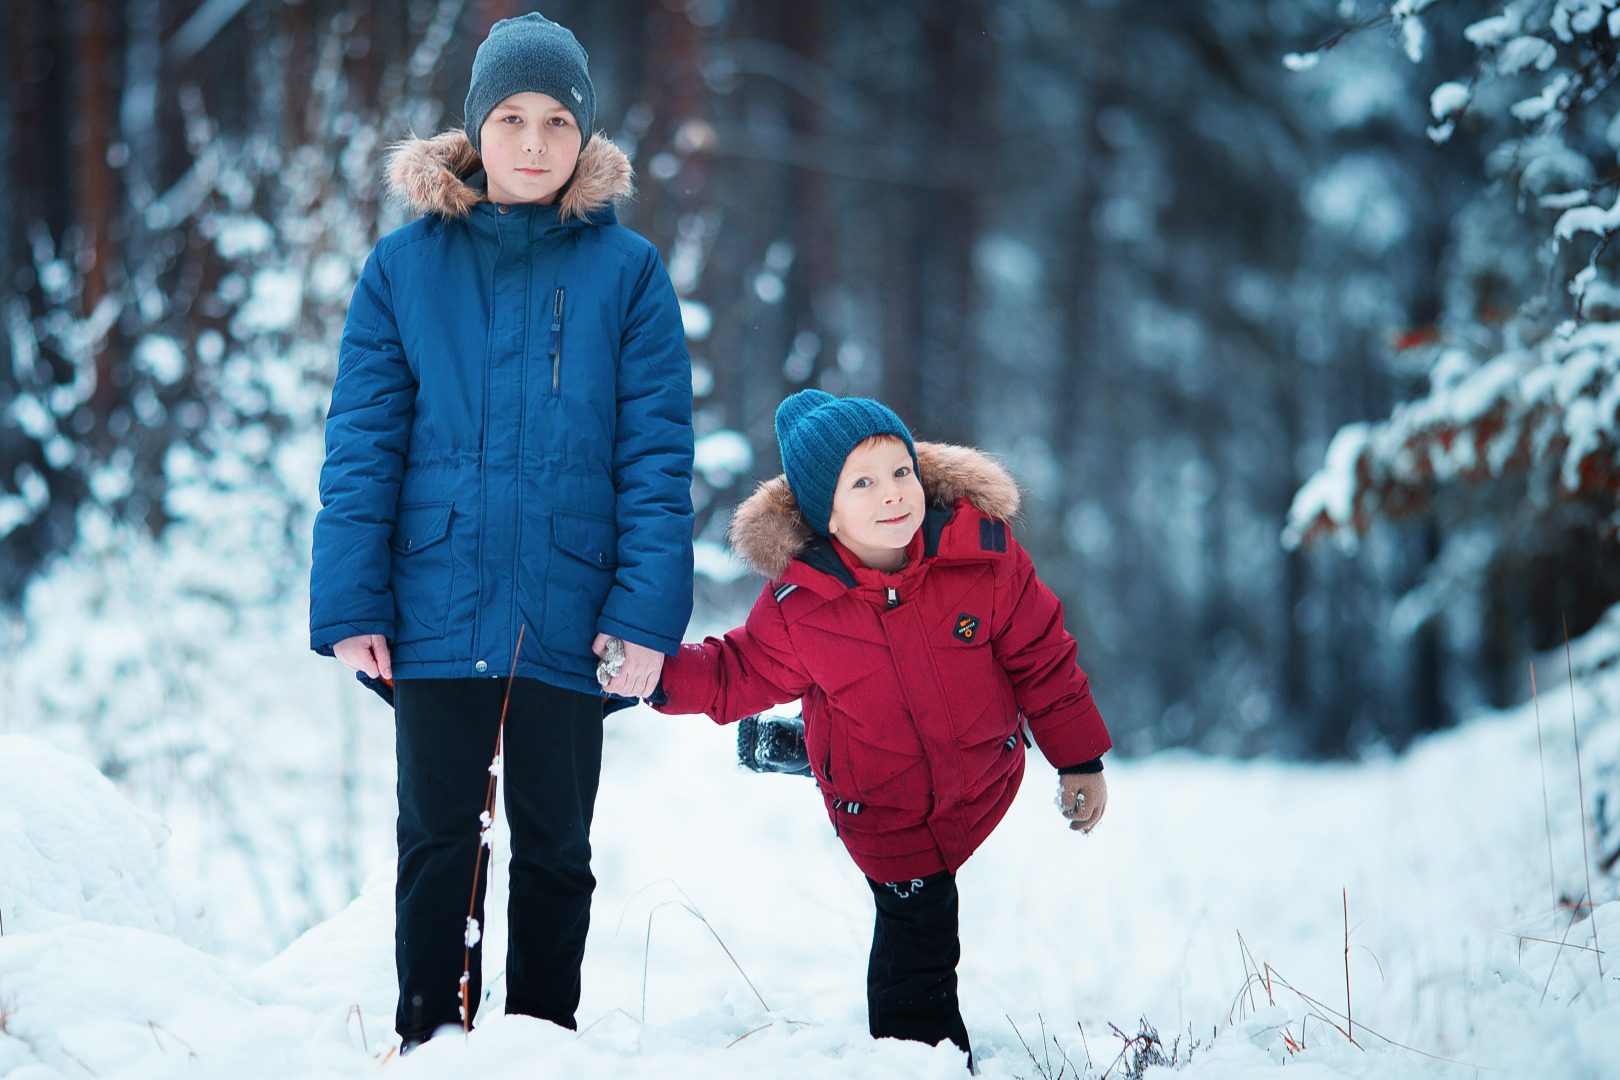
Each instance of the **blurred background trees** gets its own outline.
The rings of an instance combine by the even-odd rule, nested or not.
[[[1613,232],[1615,31],[1610,0],[1516,0],[1513,4],[1346,0],[555,0],[541,10],[574,29],[591,54],[600,125],[636,162],[640,193],[623,218],[660,246],[683,302],[697,388],[700,629],[736,618],[758,588],[722,551],[729,509],[777,465],[770,418],[782,396],[804,385],[885,398],[926,438],[976,443],[1003,456],[1030,493],[1020,535],[1061,597],[1099,700],[1125,753],[1182,745],[1212,752],[1312,757],[1375,754],[1523,693],[1523,658],[1590,627],[1616,597],[1610,321],[1620,313],[1606,250]],[[289,679],[297,664],[322,418],[348,293],[374,238],[404,221],[377,186],[388,143],[457,124],[474,49],[492,22],[533,8],[516,0],[12,0],[0,52],[0,317],[0,591],[13,612],[5,722],[68,731],[110,773],[150,792],[204,787],[219,828],[257,852],[244,879],[288,933],[353,890],[362,803],[387,797],[345,683]],[[294,799],[280,825],[253,821],[264,760],[333,798],[330,830],[310,829]],[[253,724],[293,700],[322,749],[315,767]],[[305,867],[281,886],[263,876]]]

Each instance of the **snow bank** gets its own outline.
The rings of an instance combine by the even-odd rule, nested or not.
[[[1176,754],[1109,764],[1109,818],[1089,838],[1068,831],[1053,805],[1054,779],[1038,759],[1005,822],[961,873],[963,1010],[985,1077],[1035,1077],[1049,1050],[1095,1079],[1109,1067],[1143,1017],[1170,1042],[1199,1040],[1188,1078],[1271,1077],[1280,1063],[1313,1078],[1463,1076],[1455,1063],[1522,1076],[1615,1077],[1620,1011],[1620,883],[1598,866],[1620,840],[1620,615],[1580,644],[1575,695],[1541,662],[1541,739],[1529,704],[1422,742],[1403,759],[1335,766],[1240,763]],[[864,969],[873,913],[865,885],[837,844],[809,781],[739,772],[730,729],[634,709],[610,718],[594,837],[597,891],[577,1034],[503,1012],[505,837],[498,821],[486,936],[486,997],[472,1035],[443,1037],[404,1059],[393,1054],[392,868],[380,865],[358,900],[257,969],[229,963],[177,942],[155,918],[139,926],[90,921],[55,890],[49,913],[0,938],[0,1076],[39,1080],[56,1077],[364,1077],[377,1070],[423,1080],[529,1078],[960,1077],[963,1059],[950,1049],[872,1040],[865,1034]],[[43,880],[44,851],[100,852],[126,875],[151,881],[151,832],[94,773],[29,740],[0,741],[4,868],[31,866],[19,880]],[[1611,808],[1582,821],[1570,708],[1580,717],[1586,798]],[[1343,1036],[1346,977],[1353,992],[1355,1046]],[[18,836],[37,837],[28,864],[13,862]],[[1598,907],[1583,905],[1589,864]],[[69,860],[85,876],[88,854]]]
[[[27,736],[0,735],[0,915],[6,935],[86,921],[173,934],[180,920],[155,852],[167,837],[164,827],[129,804],[106,778],[88,764]]]

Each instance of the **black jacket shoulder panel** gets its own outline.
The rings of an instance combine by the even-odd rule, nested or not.
[[[807,547],[796,556],[801,561],[811,568],[827,574],[847,587],[852,589],[858,586],[854,576],[835,550],[829,538],[817,535]]]
[[[956,512],[954,506],[940,507],[931,505],[926,511],[922,528],[924,539],[924,557],[933,557],[937,555],[944,529],[954,519]]]

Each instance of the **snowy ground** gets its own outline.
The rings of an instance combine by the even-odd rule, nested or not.
[[[1544,690],[1553,870],[1550,874],[1534,716],[1527,707],[1431,740],[1401,760],[1332,768],[1170,757],[1110,762],[1111,803],[1106,822],[1089,838],[1067,831],[1052,804],[1055,783],[1037,757],[1010,817],[963,871],[963,1009],[986,1076],[1103,1075],[1122,1049],[1110,1023],[1133,1035],[1144,1016],[1169,1043],[1199,1040],[1187,1077],[1310,1076],[1315,1077],[1620,1076],[1620,882],[1593,869],[1597,917],[1574,920],[1553,895],[1577,899],[1586,888],[1566,685]],[[867,1038],[862,981],[872,913],[868,893],[832,835],[808,780],[741,773],[733,764],[732,729],[635,710],[612,718],[595,835],[597,894],[578,1035],[500,1012],[504,920],[492,901],[486,1021],[468,1037],[441,1038],[406,1059],[392,1053],[391,874],[383,863],[353,905],[257,968],[218,958],[181,940],[202,940],[156,859],[163,826],[136,813],[93,768],[28,737],[0,735],[0,1076],[21,1080],[69,1077],[422,1077],[956,1077],[964,1064],[955,1052]],[[1588,802],[1602,789],[1620,805],[1620,680],[1613,668],[1578,681]],[[1346,1026],[1345,896],[1349,911],[1348,975],[1357,1047],[1312,1012]],[[1267,988],[1242,989],[1253,962],[1276,972]]]

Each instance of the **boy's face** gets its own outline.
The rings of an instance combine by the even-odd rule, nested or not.
[[[905,442],[891,436],[878,436],[860,443],[846,459],[836,486],[828,530],[867,566],[890,573],[904,565],[905,549],[922,523],[925,506],[924,493]]]
[[[491,111],[479,130],[480,151],[487,178],[489,201],[500,204],[527,203],[550,205],[572,175],[582,146],[582,136],[573,114],[556,99],[537,92],[521,92],[505,99]]]

